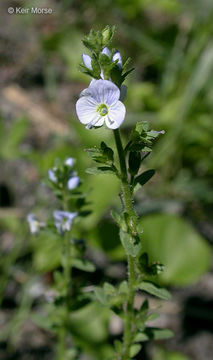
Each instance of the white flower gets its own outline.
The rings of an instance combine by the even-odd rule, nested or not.
[[[77,212],[70,212],[58,210],[54,210],[53,214],[55,225],[57,229],[60,234],[64,233],[66,231],[70,231],[72,225],[73,219],[77,216]]]
[[[117,129],[121,125],[124,120],[126,111],[124,104],[119,100],[120,96],[120,90],[115,84],[110,81],[106,80],[93,80],[90,84],[88,88],[83,91],[80,98],[76,104],[76,109],[77,115],[81,123],[87,125],[88,130],[89,128],[102,126],[105,123],[108,128],[113,129]]]
[[[76,188],[80,183],[80,179],[77,175],[73,175],[75,176],[70,177],[67,183],[67,188],[70,190],[72,190]]]
[[[91,57],[90,56],[86,54],[82,54],[82,59],[84,64],[88,69],[92,70],[91,61]]]
[[[111,53],[109,49],[107,48],[109,47],[104,47],[104,49],[100,52],[103,54],[108,55],[106,56],[110,57]]]
[[[35,234],[39,232],[40,228],[40,227],[44,226],[44,223],[39,222],[36,218],[34,214],[30,213],[31,214],[28,214],[27,218],[27,222],[28,222],[31,234]]]
[[[75,159],[70,157],[71,158],[67,158],[65,161],[65,164],[70,167],[74,167],[73,166],[75,162]]]
[[[49,168],[48,173],[49,180],[55,183],[57,182],[57,178],[55,174],[56,167],[52,168],[54,169],[50,169]]]
[[[85,66],[86,67],[90,70],[92,70],[92,68],[91,61],[92,61],[90,56],[88,55],[83,53],[82,55],[82,59]],[[117,60],[118,60],[117,64],[120,69],[121,69],[122,65],[122,59],[119,51],[117,50],[116,50],[113,55],[112,58],[113,62]],[[104,47],[101,53],[107,55],[109,58],[111,55],[111,53],[108,47]],[[102,78],[104,79],[103,76]]]

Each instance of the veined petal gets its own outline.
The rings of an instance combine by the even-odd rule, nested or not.
[[[89,96],[83,96],[77,101],[76,106],[76,112],[79,119],[81,123],[86,124],[99,119],[99,115],[96,110],[96,109],[98,105],[94,100],[94,99]]]
[[[93,128],[94,127],[99,127],[103,125],[104,123],[104,117],[99,115],[98,117],[89,123],[87,124],[86,128],[89,130]]]
[[[91,70],[92,70],[91,61],[91,57],[90,56],[86,54],[82,54],[82,59],[85,66]]]
[[[100,52],[103,54],[107,55],[109,57],[111,53],[109,49],[107,48],[109,47],[104,47],[104,49]]]
[[[117,64],[120,69],[122,66],[122,59],[119,51],[116,51],[113,55],[113,59],[112,57],[113,61],[114,61],[118,60]]]
[[[98,104],[104,103],[108,105],[112,105],[116,103],[118,100],[120,96],[120,91],[118,87],[115,84],[108,80],[97,80],[93,82],[89,86],[88,90],[90,94],[90,95]]]
[[[110,106],[108,114],[105,120],[106,124],[107,127],[111,129],[118,129],[124,120],[126,112],[126,109],[124,105],[121,101],[118,101],[117,103],[111,106]]]

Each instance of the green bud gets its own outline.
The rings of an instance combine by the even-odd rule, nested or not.
[[[109,43],[111,41],[115,31],[115,27],[113,26],[114,27],[110,27],[109,25],[105,27],[102,31],[103,44],[105,45]]]

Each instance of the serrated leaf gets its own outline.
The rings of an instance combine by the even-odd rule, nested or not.
[[[154,175],[155,174],[155,170],[153,169],[149,169],[151,170],[148,170],[144,172],[135,178],[135,186],[138,183],[142,186],[148,182]]]
[[[171,294],[164,288],[162,288],[150,282],[146,281],[142,281],[137,287],[139,289],[157,297],[166,300],[170,300],[171,298]]]
[[[95,271],[95,267],[90,261],[82,259],[80,259],[74,258],[76,259],[72,259],[72,266],[80,270],[82,270],[88,272],[93,272]]]

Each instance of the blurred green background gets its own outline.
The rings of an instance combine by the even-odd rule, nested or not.
[[[98,30],[107,25],[117,25],[113,46],[119,49],[124,59],[131,57],[131,64],[136,70],[129,76],[126,102],[127,116],[122,128],[124,143],[134,123],[141,120],[148,120],[152,128],[167,131],[156,144],[152,154],[146,160],[144,169],[155,168],[156,174],[152,181],[136,193],[135,205],[144,228],[144,249],[148,251],[153,261],[159,260],[166,266],[160,282],[171,288],[174,300],[160,308],[160,325],[172,328],[176,335],[170,341],[146,345],[137,359],[150,360],[212,360],[213,342],[213,281],[211,261],[211,247],[213,240],[213,21],[213,4],[211,0],[116,0],[6,1],[0,3],[0,200],[1,270],[0,293],[1,308],[0,359],[52,359],[54,336],[48,330],[48,324],[38,322],[37,315],[45,312],[43,294],[51,286],[53,270],[59,266],[61,245],[57,239],[39,237],[31,240],[25,218],[32,209],[40,219],[45,219],[58,204],[44,184],[45,177],[55,158],[76,157],[78,170],[84,181],[93,213],[79,225],[76,233],[87,241],[91,258],[95,262],[98,269],[88,283],[100,283],[106,279],[114,283],[125,277],[124,254],[119,242],[118,231],[109,214],[112,208],[120,209],[118,193],[120,184],[111,176],[95,176],[86,174],[85,170],[91,163],[84,149],[97,144],[102,140],[113,146],[112,132],[104,130],[88,131],[79,122],[75,113],[75,103],[81,90],[88,86],[89,78],[78,71],[78,66],[84,49],[80,39],[92,29]],[[110,351],[112,337],[120,334],[115,318],[102,309],[89,307],[74,315],[73,324],[77,336],[87,355],[86,359],[104,359]],[[10,6],[28,8],[34,6],[53,9],[52,15],[15,14],[9,15],[7,10]],[[76,272],[76,278],[79,282],[84,274]]]

